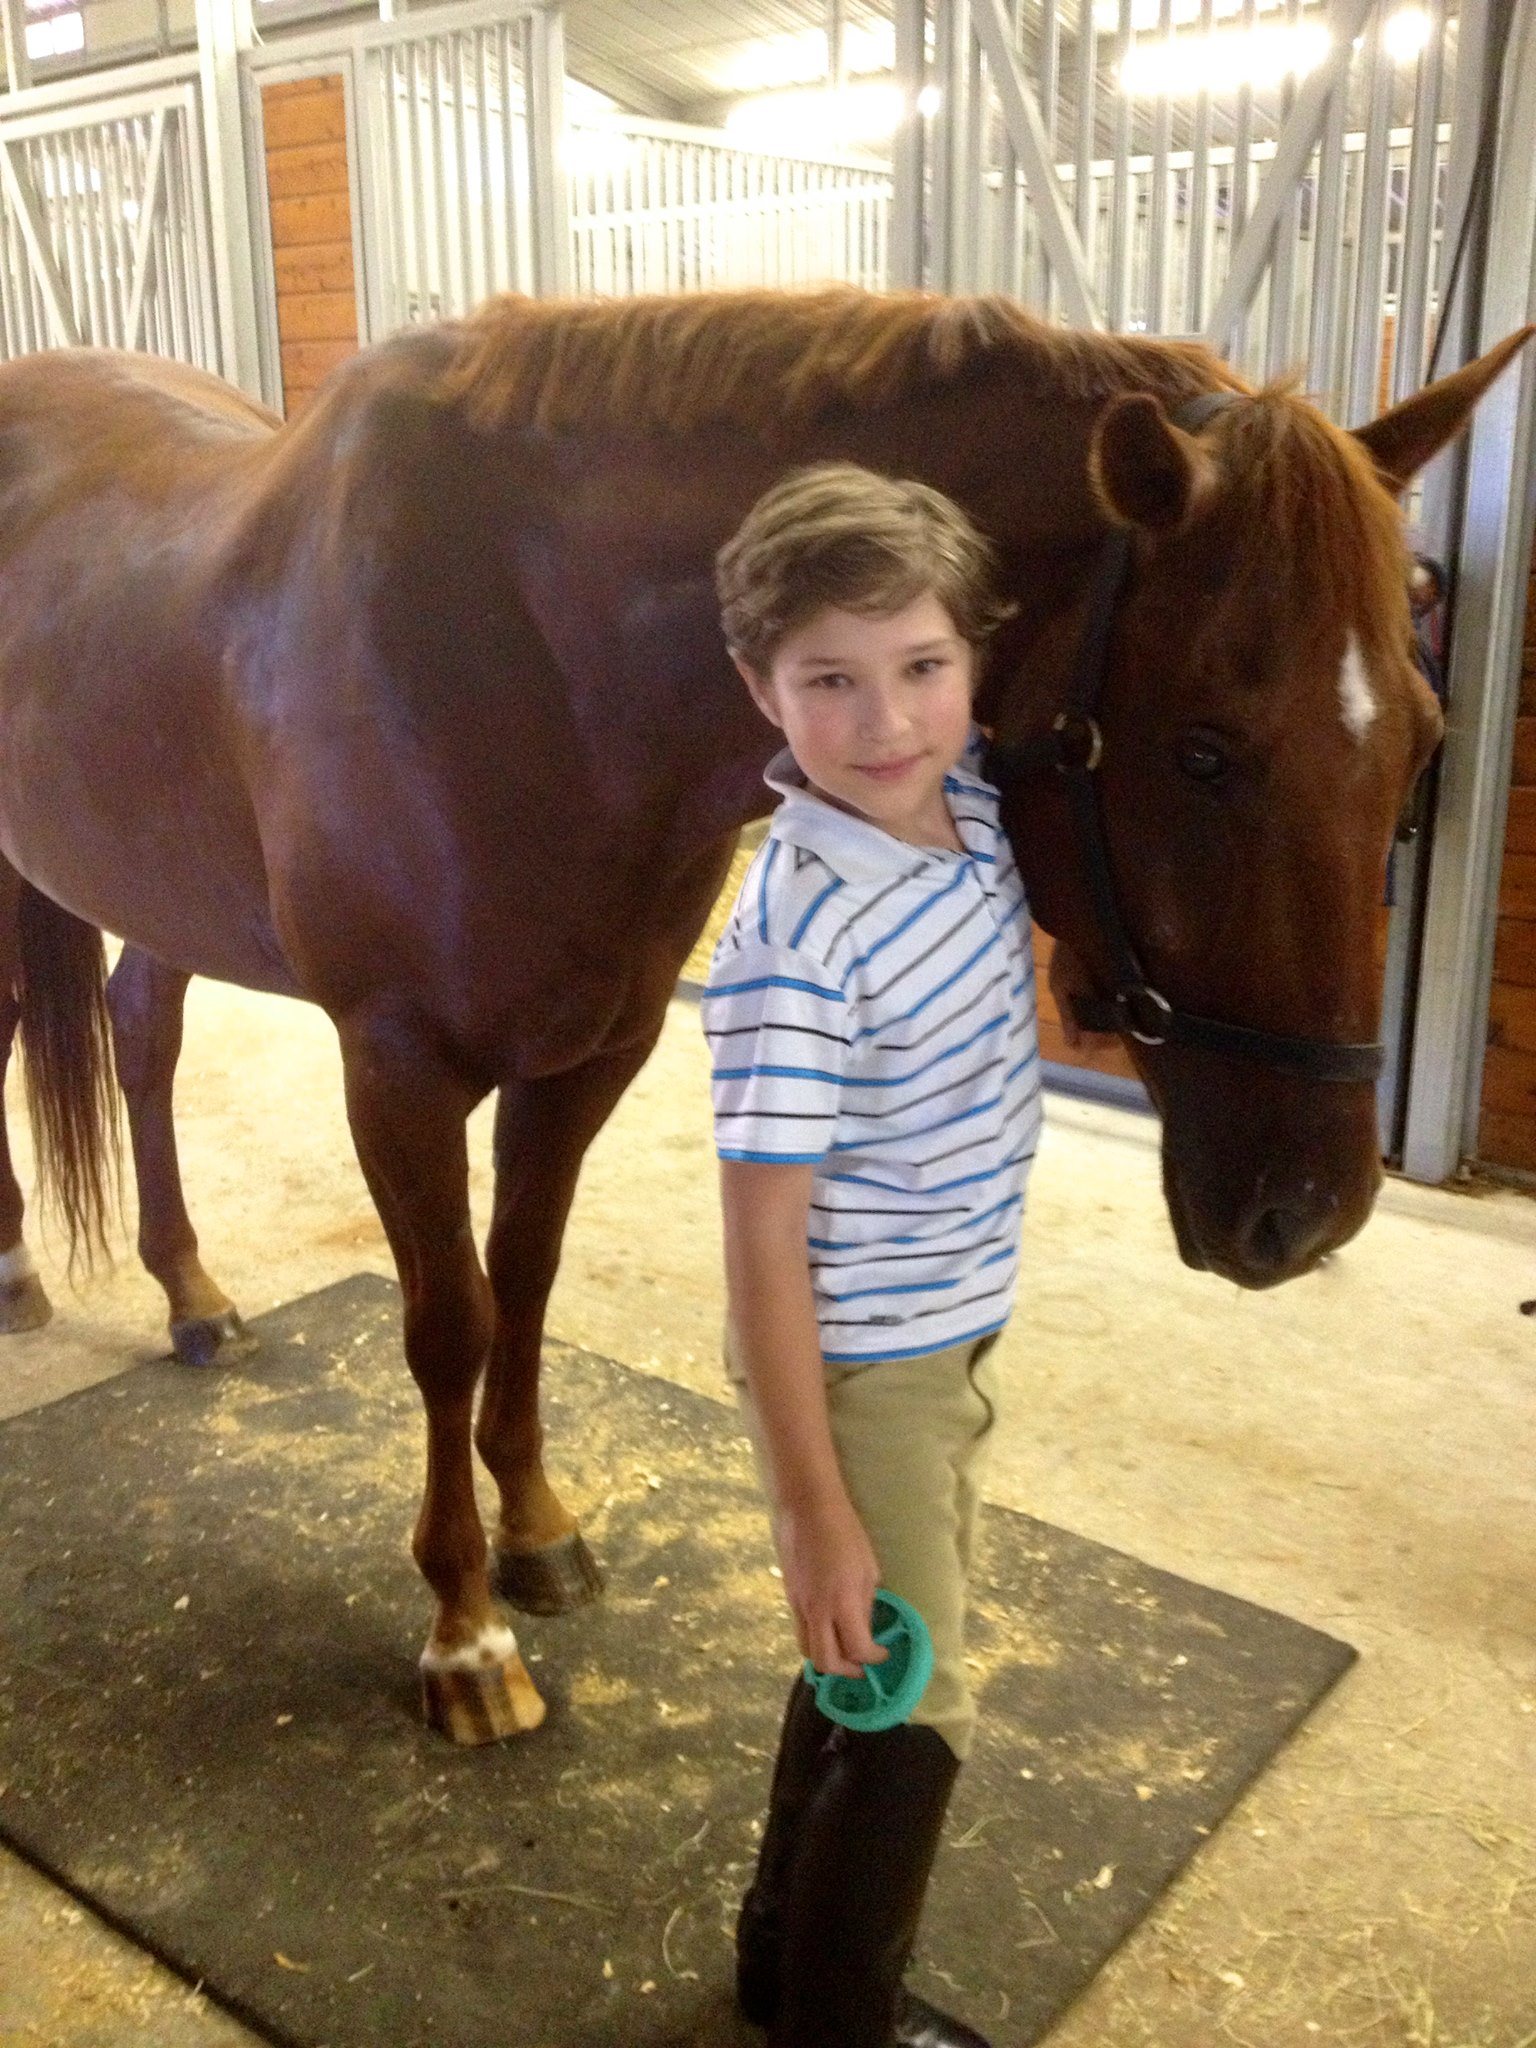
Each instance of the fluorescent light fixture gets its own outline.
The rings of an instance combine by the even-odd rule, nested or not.
[[[1156,33],[1162,22],[1161,0],[1132,0],[1130,25],[1134,34]],[[1120,0],[1094,0],[1092,15],[1094,29],[1099,36],[1112,36],[1119,31],[1121,12]],[[1175,28],[1197,24],[1202,18],[1202,0],[1172,0],[1171,21]],[[1216,0],[1212,12],[1215,20],[1226,20],[1241,15],[1244,0]],[[1285,0],[1256,0],[1256,13],[1263,15],[1280,7]]]
[[[83,51],[85,43],[83,14],[77,10],[59,13],[28,23],[25,32],[27,55],[34,61]]]
[[[1202,91],[1220,95],[1247,85],[1261,88],[1304,76],[1326,58],[1332,41],[1322,22],[1265,25],[1248,31],[1228,29],[1206,37],[1169,38],[1134,43],[1121,68],[1119,84],[1128,95],[1147,97],[1189,97]]]
[[[722,91],[752,93],[825,80],[829,73],[827,35],[818,27],[762,39],[731,55],[717,75]],[[844,72],[849,77],[889,72],[894,66],[894,25],[889,19],[847,25],[843,38]]]
[[[724,126],[730,140],[746,147],[803,155],[881,143],[891,136],[901,115],[901,93],[894,84],[862,82],[835,93],[828,88],[783,91],[745,99],[728,111]]]
[[[1424,7],[1410,5],[1400,8],[1389,16],[1384,23],[1383,34],[1386,50],[1395,63],[1406,65],[1414,62],[1427,45],[1433,32],[1432,18]]]
[[[565,138],[564,159],[568,172],[577,176],[612,176],[621,173],[630,163],[635,153],[634,138],[622,128],[605,124],[599,119],[579,118],[568,123]]]

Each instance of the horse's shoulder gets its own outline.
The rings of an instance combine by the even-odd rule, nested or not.
[[[442,496],[442,442],[450,424],[438,394],[445,351],[438,329],[413,331],[352,358],[333,373],[303,413],[281,431],[263,460],[223,549],[222,580],[225,586],[270,587],[279,580],[288,588],[318,562],[353,584],[377,574],[383,559],[410,545],[410,527],[420,508]]]

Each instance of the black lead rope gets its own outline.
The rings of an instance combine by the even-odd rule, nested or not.
[[[1256,1061],[1315,1081],[1374,1082],[1382,1071],[1386,1054],[1381,1043],[1347,1043],[1243,1027],[1177,1009],[1150,983],[1121,917],[1104,829],[1097,774],[1105,750],[1097,713],[1105,684],[1115,619],[1130,579],[1133,555],[1130,529],[1116,525],[1105,538],[1094,574],[1066,709],[1057,716],[1049,734],[1015,747],[994,742],[988,749],[983,772],[998,788],[1008,788],[1047,766],[1064,779],[1083,874],[1099,935],[1110,961],[1115,993],[1111,997],[1073,998],[1075,1017],[1084,1030],[1127,1034],[1146,1045],[1174,1044]],[[1180,406],[1170,417],[1179,428],[1191,432],[1238,399],[1236,393],[1206,393]]]

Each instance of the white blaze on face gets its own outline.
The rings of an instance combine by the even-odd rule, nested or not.
[[[1370,683],[1357,635],[1352,630],[1348,636],[1338,684],[1343,723],[1353,738],[1362,743],[1380,708]]]

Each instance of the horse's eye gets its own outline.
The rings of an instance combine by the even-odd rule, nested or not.
[[[1219,781],[1227,772],[1228,763],[1226,753],[1211,737],[1201,734],[1187,734],[1180,737],[1177,750],[1177,757],[1181,770],[1193,780],[1208,783]]]

